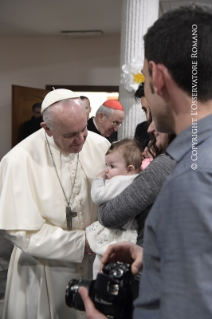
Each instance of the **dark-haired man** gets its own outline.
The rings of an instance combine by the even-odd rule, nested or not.
[[[148,146],[149,138],[149,134],[147,133],[148,125],[146,120],[140,123],[136,126],[134,138],[140,142],[142,146],[143,149]],[[145,114],[147,113],[148,107],[147,101],[144,95],[144,82],[140,84],[136,92],[135,93],[135,99],[141,99],[142,110],[146,113]]]
[[[212,305],[211,301],[212,291],[212,251],[211,247],[212,233],[212,205],[211,196],[212,174],[212,157],[211,153],[212,145],[212,79],[211,75],[212,63],[211,53],[212,39],[212,6],[193,5],[184,7],[166,13],[150,28],[144,38],[145,44],[145,61],[143,71],[145,78],[145,95],[158,131],[169,133],[174,132],[177,136],[167,150],[168,154],[177,161],[177,165],[165,183],[156,201],[147,218],[144,233],[143,269],[139,295],[134,304],[135,308],[133,318],[138,319],[187,319],[212,318]],[[136,268],[140,268],[142,249],[129,244],[109,248],[102,262],[114,260],[127,260],[127,254],[134,263],[132,270],[136,273]],[[94,310],[85,290],[80,288],[86,306],[88,319],[106,318]]]
[[[80,96],[80,98],[83,102],[85,106],[86,111],[87,119],[89,119],[89,115],[91,111],[90,100],[89,101],[88,97],[84,96]]]
[[[32,107],[32,111],[33,115],[31,119],[23,123],[20,128],[19,138],[19,142],[21,141],[41,128],[40,124],[43,121],[41,111],[41,103],[34,103]]]

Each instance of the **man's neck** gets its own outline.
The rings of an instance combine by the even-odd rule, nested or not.
[[[207,116],[212,114],[212,101],[204,102],[197,101],[197,107],[194,111],[192,108],[192,104],[191,102],[189,112],[185,113],[179,113],[177,116],[175,113],[175,122],[176,126],[175,127],[175,131],[176,135],[178,135],[184,130],[188,127],[202,119]]]
[[[93,122],[97,130],[99,131],[99,129],[95,120],[95,116],[93,119]]]
[[[194,97],[190,96],[184,91],[175,84],[173,84],[169,92],[169,103],[171,111],[170,115],[171,119],[170,120],[173,132],[178,135],[188,127],[194,123],[211,114],[212,114],[212,99],[207,102],[202,102],[198,100],[196,102],[196,96]]]

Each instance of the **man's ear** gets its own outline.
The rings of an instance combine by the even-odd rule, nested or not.
[[[162,96],[164,91],[165,80],[165,76],[167,69],[163,64],[157,64],[153,61],[150,61],[149,63],[149,67],[151,71],[152,75],[151,75],[153,87],[154,87],[154,90],[157,95]]]
[[[46,122],[41,122],[40,126],[41,124],[41,126],[45,131],[47,135],[51,137],[52,135],[50,128],[47,126]]]
[[[135,173],[135,167],[133,165],[129,165],[127,168],[127,174],[131,175]]]
[[[104,115],[104,113],[99,113],[97,116],[98,122],[100,122],[101,123],[103,119]]]

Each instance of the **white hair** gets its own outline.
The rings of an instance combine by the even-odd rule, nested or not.
[[[52,110],[52,105],[48,107],[44,110],[43,115],[43,120],[47,125],[50,129],[52,129],[54,120],[54,118]]]
[[[114,113],[114,109],[106,107],[107,106],[101,105],[96,112],[96,116],[99,116],[97,115],[101,113],[106,114],[104,115],[108,117]]]
[[[56,123],[57,125],[57,120],[55,120],[55,112],[53,111],[57,110],[60,112],[61,112],[65,111],[61,109],[61,106],[67,104],[72,104],[73,100],[73,98],[68,98],[70,99],[66,99],[56,102],[45,109],[43,113],[43,120],[51,130],[52,130],[55,125]],[[77,98],[77,100],[79,100],[82,107],[86,110],[86,108],[83,102],[80,98]]]

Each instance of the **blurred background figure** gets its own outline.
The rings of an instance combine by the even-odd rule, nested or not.
[[[145,149],[148,145],[150,138],[149,140],[149,136],[147,132],[148,126],[147,121],[145,121],[143,122],[138,124],[135,130],[135,136],[134,134],[135,139],[141,143],[143,149]],[[147,101],[144,95],[144,82],[140,84],[138,89],[135,94],[135,98],[137,101],[140,97],[141,101],[142,108],[146,115],[147,117],[148,106]]]
[[[21,125],[19,136],[19,142],[26,138],[27,137],[41,128],[40,123],[43,122],[41,111],[41,103],[35,103],[32,107],[32,111],[33,115],[31,119],[25,122]]]
[[[85,104],[86,110],[87,119],[89,119],[89,115],[91,111],[90,103],[90,99],[89,101],[88,97],[84,96],[80,96],[80,98],[83,102]]]
[[[104,102],[99,108],[96,113],[96,116],[89,119],[87,129],[96,133],[108,139],[111,143],[115,141],[117,141],[117,132],[124,119],[124,111],[123,107],[119,101],[110,99]]]

